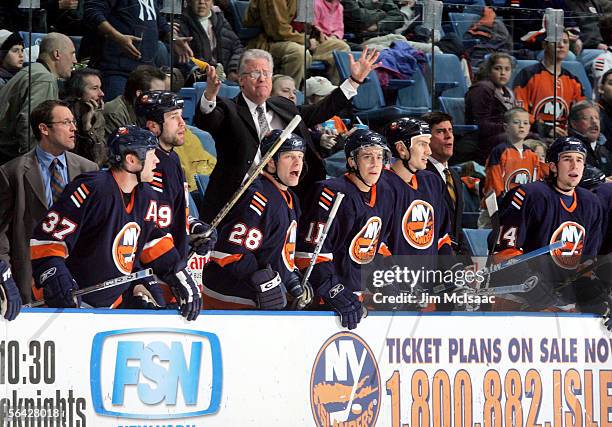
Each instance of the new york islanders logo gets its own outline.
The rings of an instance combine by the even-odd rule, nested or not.
[[[349,249],[350,258],[357,264],[368,264],[373,260],[378,248],[382,226],[382,221],[379,217],[375,216],[370,218],[369,218],[367,222],[352,240]]]
[[[434,211],[432,206],[428,202],[420,200],[415,200],[410,205],[403,216],[402,223],[402,229],[403,235],[407,242],[413,247],[417,249],[426,249],[430,247],[434,239]]]
[[[585,230],[583,226],[573,221],[567,221],[563,223],[554,231],[550,240],[550,244],[560,241],[564,243],[561,248],[551,251],[551,256],[554,262],[561,268],[572,270],[576,268],[579,264],[583,249],[585,240]]]
[[[380,375],[377,363],[373,353],[363,339],[354,333],[346,332],[340,332],[327,340],[318,352],[311,374],[311,407],[316,427],[344,427],[353,426],[370,427],[375,426],[380,409],[381,391]]]
[[[113,243],[112,252],[113,260],[118,270],[124,274],[131,274],[135,259],[135,255],[137,248],[138,240],[141,230],[140,226],[134,222],[129,222],[123,226],[123,227],[116,236]]]
[[[528,170],[524,168],[521,168],[514,171],[506,178],[504,187],[506,192],[520,185],[526,184],[532,181],[532,173]]]
[[[550,96],[543,99],[539,101],[536,105],[534,109],[534,118],[546,121],[550,121],[552,122],[555,111],[554,97]],[[557,97],[556,116],[557,120],[567,117],[569,109],[567,104],[565,100],[561,97]]]
[[[282,259],[285,266],[289,271],[293,271],[295,268],[295,259],[296,237],[297,223],[294,219],[289,226],[287,230],[283,246],[282,253]]]

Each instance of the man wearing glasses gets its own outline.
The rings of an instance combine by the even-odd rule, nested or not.
[[[221,86],[213,67],[207,67],[207,87],[196,111],[194,122],[200,128],[211,133],[216,143],[217,157],[217,164],[211,175],[205,195],[205,202],[199,211],[202,220],[210,222],[241,184],[249,167],[261,160],[260,141],[267,132],[273,129],[283,129],[296,114],[300,114],[303,120],[293,132],[303,138],[307,145],[305,160],[308,165],[308,172],[296,190],[297,196],[303,199],[304,194],[316,181],[325,179],[325,171],[321,157],[310,136],[307,128],[323,122],[335,114],[351,105],[351,98],[357,94],[358,87],[372,70],[377,67],[378,52],[366,48],[358,61],[350,57],[350,77],[324,99],[315,104],[296,107],[293,102],[285,98],[271,95],[274,65],[272,57],[268,52],[257,49],[246,50],[241,59],[239,67],[241,93],[232,99],[221,98],[217,96]]]
[[[75,146],[76,121],[68,105],[61,101],[47,100],[34,108],[30,117],[32,131],[38,146],[22,156],[16,158],[0,167],[0,244],[0,258],[10,264],[24,303],[31,302],[32,267],[31,269],[29,242],[34,228],[61,193],[65,185],[81,173],[97,170],[98,166],[94,163],[71,152]]]

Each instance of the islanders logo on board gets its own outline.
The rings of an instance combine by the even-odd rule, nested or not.
[[[381,394],[381,386],[379,368],[373,353],[365,341],[356,334],[349,332],[340,332],[329,338],[323,345],[319,351],[312,369],[310,390],[311,394],[311,407],[316,426],[321,427],[345,427],[357,425],[364,427],[371,427],[375,425],[380,410]]]

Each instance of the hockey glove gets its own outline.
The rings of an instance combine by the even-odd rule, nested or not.
[[[15,281],[12,276],[11,270],[6,262],[0,259],[0,307],[2,316],[9,321],[14,320],[17,316],[19,314],[22,303],[21,297]]]
[[[204,235],[212,228],[209,225],[197,219],[190,217],[189,220],[189,227],[190,233],[189,240],[191,248],[199,255],[205,256],[214,249],[217,239],[217,233],[216,229],[213,229],[209,236]]]
[[[340,283],[333,283],[336,281],[329,278],[318,290],[318,294],[329,304],[333,307],[340,317],[342,326],[351,330],[356,328],[362,317],[363,313],[363,308],[357,297]]]
[[[72,296],[74,291],[78,290],[78,286],[64,262],[60,258],[54,257],[37,266],[35,273],[34,271],[35,285],[39,288],[43,288],[43,295],[47,306],[58,308],[76,308],[80,306],[81,298]]]
[[[560,302],[557,294],[554,290],[554,284],[546,280],[540,272],[531,272],[528,278],[523,283],[532,289],[528,290],[522,294],[516,294],[523,297],[526,301],[528,306],[527,308],[533,310],[542,310],[556,306]]]
[[[202,304],[201,294],[193,279],[186,268],[185,268],[175,273],[164,276],[162,280],[168,284],[175,296],[179,305],[179,310],[182,316],[191,321],[196,319],[200,312]]]
[[[164,309],[166,304],[165,303],[163,291],[158,282],[152,278],[149,280],[145,280],[136,284],[127,290],[124,294],[124,303],[122,308],[131,309],[142,309],[157,310]]]
[[[281,310],[287,305],[286,292],[285,288],[283,285],[278,272],[272,270],[269,264],[265,269],[255,271],[249,278],[249,283],[255,292],[257,305],[259,309],[266,310]]]

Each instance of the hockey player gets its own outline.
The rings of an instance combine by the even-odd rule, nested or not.
[[[536,268],[527,272],[523,278],[532,274],[540,281],[530,293],[523,294],[531,308],[545,308],[560,304],[555,288],[562,286],[567,302],[573,303],[576,296],[566,295],[570,288],[564,284],[581,262],[596,255],[601,243],[601,232],[603,213],[596,196],[587,190],[578,186],[583,175],[587,150],[578,139],[571,137],[561,137],[554,141],[547,152],[547,160],[551,174],[546,182],[535,182],[523,185],[511,190],[503,200],[500,210],[500,227],[495,257],[498,261],[529,252],[559,241],[564,244],[561,248],[552,251],[541,259]],[[523,272],[530,269],[522,264],[518,266]],[[515,294],[511,297],[514,301],[523,302]],[[513,279],[520,281],[521,277],[513,274]],[[493,308],[501,309],[501,305],[497,304]],[[579,294],[580,289],[573,289]]]
[[[286,290],[295,298],[302,293],[301,278],[295,267],[295,247],[298,217],[300,212],[298,199],[290,188],[297,185],[302,174],[306,142],[300,137],[292,133],[283,143],[261,174],[246,191],[219,227],[219,239],[215,249],[211,254],[211,262],[206,265],[203,271],[204,307],[213,309],[254,308],[273,310],[283,309],[287,303]],[[262,156],[274,145],[282,131],[272,130],[261,140]]]
[[[12,276],[11,270],[8,264],[4,260],[0,260],[0,314],[6,319],[10,321],[16,318],[20,311],[22,303],[21,297],[15,281]]]
[[[164,91],[148,91],[139,95],[135,103],[135,109],[137,116],[143,127],[151,131],[157,136],[159,143],[155,153],[159,161],[154,172],[154,177],[149,186],[158,194],[158,202],[154,202],[147,214],[146,219],[156,222],[159,228],[168,232],[173,236],[175,246],[183,259],[187,259],[190,243],[195,252],[201,255],[207,255],[214,246],[216,235],[214,231],[209,238],[204,237],[204,233],[211,227],[195,218],[189,216],[189,199],[187,182],[177,154],[173,151],[176,146],[184,145],[185,123],[182,117],[183,100],[173,93]]]
[[[383,169],[390,159],[390,153],[383,136],[367,129],[357,129],[347,139],[345,145],[348,173],[344,176],[319,182],[313,193],[312,202],[299,224],[297,262],[300,269],[307,268],[338,192],[345,195],[317,259],[309,281],[317,294],[340,315],[342,326],[354,329],[362,318],[363,308],[356,294],[362,291],[360,281],[361,266],[372,262],[378,251],[380,244],[386,237],[392,207],[384,186],[378,183]]]
[[[158,277],[167,283],[175,294],[182,315],[192,321],[198,316],[201,306],[200,292],[185,268],[185,262],[174,247],[172,236],[159,230],[155,221],[147,216],[156,202],[154,193],[146,183],[154,179],[153,171],[158,161],[155,153],[157,138],[150,132],[130,125],[119,129],[108,140],[110,170],[83,174],[67,185],[61,196],[34,231],[30,244],[37,300],[42,296],[50,307],[76,307],[81,303],[73,298],[72,291],[123,275],[128,275],[137,268],[150,266]],[[116,307],[130,284],[126,284],[85,295],[82,300],[94,307]]]

